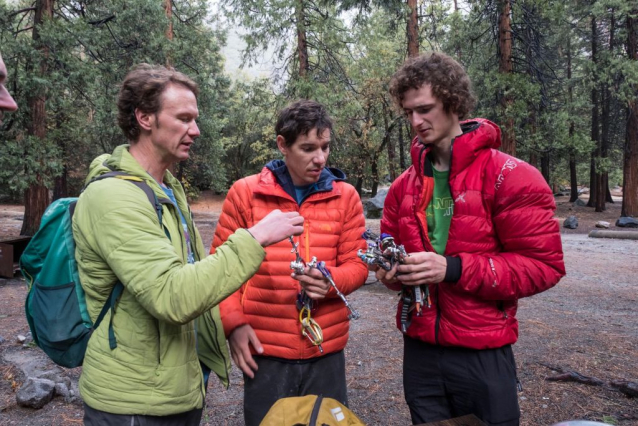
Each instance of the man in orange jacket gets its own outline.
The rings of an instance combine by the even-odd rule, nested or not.
[[[257,273],[236,292],[220,305],[223,326],[229,340],[233,361],[243,371],[245,380],[244,415],[246,426],[258,425],[274,403],[280,398],[315,394],[333,398],[347,405],[344,348],[347,342],[349,325],[348,310],[328,281],[317,268],[304,267],[303,274],[291,273],[290,264],[297,259],[288,240],[266,248],[266,257]],[[346,295],[363,285],[368,273],[366,266],[357,257],[357,251],[366,247],[361,237],[365,227],[361,201],[355,189],[345,182],[345,174],[338,169],[326,167],[329,154],[332,123],[323,106],[313,101],[304,100],[293,103],[281,111],[276,125],[277,145],[285,159],[270,161],[260,173],[237,181],[230,190],[224,204],[211,249],[212,254],[237,228],[247,228],[275,209],[297,212],[304,217],[304,232],[295,243],[306,264],[314,257],[324,262],[339,290]],[[323,342],[319,337],[322,328]]]

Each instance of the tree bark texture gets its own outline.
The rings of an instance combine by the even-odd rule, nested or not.
[[[570,170],[570,202],[575,202],[578,198],[577,168],[576,161],[575,148],[572,146],[570,150],[569,166]],[[571,37],[568,37],[567,46],[567,68],[568,90],[568,97],[570,105],[570,110],[573,103],[573,87],[571,83],[572,75],[572,65],[571,42]],[[569,130],[569,135],[570,143],[573,143],[573,138],[575,131],[575,125],[574,121],[570,121]]]
[[[44,186],[43,176],[37,175],[34,181],[24,193],[25,215],[20,235],[34,235],[38,230],[42,216],[50,202],[48,188]],[[36,69],[31,70],[37,75],[46,78],[48,71],[47,61],[49,54],[49,47],[40,44],[40,28],[45,19],[51,19],[53,14],[53,0],[37,0],[34,16],[33,35],[34,43],[42,54],[42,58]],[[46,123],[46,99],[47,95],[45,91],[31,91],[27,99],[30,116],[29,134],[38,138],[44,140],[47,134]]]
[[[168,19],[168,25],[165,33],[168,40],[172,42],[174,34],[173,30],[172,9],[172,0],[164,0],[164,7],[167,19]],[[170,55],[171,54],[167,54],[166,61],[166,65],[168,68],[172,67],[172,59]]]
[[[498,25],[499,43],[499,72],[506,75],[513,73],[512,58],[512,44],[511,13],[511,4],[510,0],[499,0],[499,8],[500,12]],[[501,150],[506,153],[515,156],[516,154],[516,147],[514,125],[514,118],[507,116],[507,110],[513,101],[509,95],[504,94],[501,99],[501,104],[505,119],[503,128]]]
[[[407,0],[407,3],[409,11],[407,26],[408,57],[415,57],[419,55],[419,37],[418,14],[417,0]]]
[[[305,21],[304,0],[297,0],[295,4],[296,25],[297,31],[297,40],[298,42],[297,49],[299,64],[299,76],[303,78],[307,76],[309,69],[309,61],[307,43]]]
[[[596,159],[601,156],[601,145],[599,115],[599,96],[598,89],[594,83],[591,94],[592,107],[591,114],[591,140],[595,143],[596,149],[591,153],[590,188],[590,197],[587,206],[594,207],[596,212],[600,212],[604,211],[604,197],[602,198],[602,207],[598,200],[602,183],[601,174],[596,171]],[[598,62],[598,30],[596,18],[592,16],[591,23],[592,59],[594,74],[594,81],[598,80],[597,72]]]
[[[638,87],[634,87],[634,97],[629,101],[627,109],[626,140],[625,138],[623,177],[623,200],[621,208],[621,216],[629,216],[638,217]],[[629,59],[633,61],[638,61],[638,26],[635,19],[631,16],[638,16],[638,8],[634,8],[627,18],[627,50]]]

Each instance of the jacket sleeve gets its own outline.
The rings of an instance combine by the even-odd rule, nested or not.
[[[337,252],[337,266],[329,268],[330,273],[333,277],[335,283],[341,292],[346,295],[351,293],[362,286],[365,282],[368,275],[368,270],[366,264],[357,257],[358,250],[365,250],[366,244],[362,236],[365,230],[365,219],[363,212],[362,204],[359,196],[355,189],[349,185],[344,185],[342,205],[346,206],[343,229],[338,241]],[[331,287],[328,294],[329,297],[337,297],[336,291]]]
[[[213,239],[210,252],[212,254],[219,250],[223,245],[238,229],[252,226],[251,212],[250,208],[246,205],[241,194],[252,194],[244,179],[235,183],[230,189],[222,207],[222,210]],[[225,335],[228,337],[235,328],[248,323],[248,319],[244,315],[242,303],[241,303],[245,285],[242,285],[240,289],[236,291],[220,304],[220,313]],[[246,278],[246,282],[252,275]]]
[[[145,197],[138,188],[126,182],[109,179],[108,183],[96,182],[85,192],[78,203],[77,218],[84,237],[88,239],[98,256],[105,261],[124,286],[148,312],[159,320],[175,324],[186,324],[219,303],[231,294],[256,271],[265,255],[263,248],[245,231],[239,231],[230,237],[224,247],[219,247],[215,254],[193,264],[184,264],[180,256],[157,222],[157,215],[149,203],[139,201]]]
[[[562,248],[558,223],[553,218],[555,207],[553,195],[538,170],[523,162],[510,172],[496,191],[492,214],[492,222],[502,248],[500,252],[485,255],[466,253],[459,253],[462,264],[462,274],[460,280],[454,285],[485,300],[513,300],[534,295],[550,288],[556,284],[565,273]]]
[[[402,244],[400,240],[399,225],[399,213],[401,195],[399,193],[402,180],[403,182],[404,175],[400,175],[402,176],[392,184],[385,199],[382,217],[380,224],[380,232],[389,234],[395,239],[395,243],[398,245]],[[391,284],[384,283],[389,290],[398,291],[402,290],[402,284],[398,281]]]

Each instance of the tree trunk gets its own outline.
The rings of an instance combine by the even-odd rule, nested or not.
[[[629,101],[627,109],[626,137],[624,151],[623,184],[623,199],[621,209],[621,216],[627,216],[638,217],[638,87],[634,86],[634,95],[633,99]],[[638,15],[638,8],[634,8],[631,12],[627,14],[627,50],[629,59],[633,61],[638,61],[638,26],[636,22],[637,18],[632,18]]]
[[[596,170],[596,160],[600,155],[600,139],[599,116],[599,104],[598,91],[595,84],[591,91],[592,108],[591,131],[591,138],[597,148],[591,153],[590,188],[590,197],[587,206],[592,207],[596,207],[596,211],[600,213],[599,205],[597,201],[601,182],[599,173]],[[598,81],[597,74],[598,59],[597,54],[598,35],[596,18],[592,17],[591,23],[592,51],[592,58],[594,77],[594,82]]]
[[[404,127],[405,126],[401,125],[399,127],[399,163],[400,161],[401,172],[405,171],[407,169],[406,160],[405,149],[404,132],[403,133]]]
[[[54,182],[53,201],[61,198],[65,198],[69,196],[68,193],[68,184],[67,179],[68,173],[66,164],[65,164],[61,175],[55,178]]]
[[[20,235],[33,235],[37,232],[43,214],[50,202],[48,188],[44,186],[43,176],[37,175],[34,181],[24,193],[25,215]],[[48,78],[48,65],[49,47],[40,44],[40,27],[45,19],[51,19],[53,14],[53,0],[37,0],[34,16],[33,35],[34,44],[40,50],[42,57],[38,69],[33,71],[39,77],[43,79]],[[28,133],[40,139],[44,140],[47,134],[46,123],[46,91],[31,91],[27,98],[30,116],[30,124],[28,128]]]
[[[512,58],[512,39],[511,20],[510,16],[511,12],[511,5],[510,0],[499,0],[499,7],[500,11],[499,20],[499,72],[506,75],[513,73]],[[514,121],[513,117],[508,116],[508,109],[513,101],[509,95],[503,94],[501,101],[501,105],[505,122],[502,134],[502,141],[501,150],[506,153],[515,156],[516,154],[516,146],[514,126]]]
[[[578,190],[577,177],[576,160],[575,149],[573,146],[573,138],[575,131],[575,125],[574,121],[570,121],[569,129],[570,151],[569,165],[570,171],[570,202],[575,202],[578,198]],[[573,87],[571,83],[572,77],[572,65],[571,42],[571,37],[568,37],[567,44],[567,72],[568,86],[569,110],[571,111],[573,107]]]
[[[458,35],[458,29],[456,29],[456,34],[457,41],[455,44],[455,52],[457,57],[456,59],[461,62],[462,56],[462,51]],[[458,0],[454,0],[454,12],[457,13],[459,12],[458,4]]]
[[[418,15],[417,0],[407,0],[408,9],[410,14],[408,19],[406,33],[407,31],[408,53],[408,57],[415,57],[419,55],[419,36]]]
[[[531,165],[534,167],[538,167],[538,155],[536,151],[532,150],[530,154],[529,161],[530,165]]]
[[[605,160],[608,156],[608,151],[610,135],[610,124],[611,94],[607,82],[602,82],[601,88],[602,104],[601,124],[600,153],[600,158]],[[605,204],[612,198],[609,190],[608,178],[609,172],[606,170],[600,172],[599,179],[600,184],[597,189],[596,202],[596,211],[603,211],[606,209]],[[612,7],[610,22],[609,50],[613,55],[615,26],[614,11]]]
[[[572,152],[570,155],[569,168],[570,166],[570,202],[575,202],[578,198],[577,174],[576,164],[576,160],[575,156]]]
[[[392,183],[396,179],[397,175],[395,164],[396,162],[395,146],[392,140],[391,136],[392,132],[392,128],[390,128],[385,135],[387,144],[388,168],[390,180]]]
[[[172,9],[172,0],[164,0],[164,7],[167,19],[168,19],[168,25],[165,33],[168,40],[172,42],[174,33],[173,32]],[[168,68],[172,67],[172,60],[171,55],[167,52],[166,61],[166,67]]]
[[[307,76],[309,69],[309,61],[307,43],[305,21],[304,0],[296,0],[295,9],[297,36],[298,45],[297,46],[297,51],[299,63],[299,76],[303,78]]]
[[[550,156],[548,152],[543,152],[542,156],[541,157],[541,172],[546,181],[549,186],[550,184]]]

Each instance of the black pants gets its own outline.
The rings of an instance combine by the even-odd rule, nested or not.
[[[511,345],[495,349],[477,350],[465,348],[436,346],[404,336],[404,353],[403,376],[405,397],[410,410],[413,424],[438,421],[471,414],[475,415],[490,426],[515,426],[519,424],[520,412],[518,404],[516,366]]]
[[[347,406],[347,393],[345,371],[345,357],[343,351],[334,353],[310,360],[302,360],[298,361],[267,357],[253,356],[259,368],[253,380],[244,375],[244,417],[246,426],[258,426],[274,403],[281,398],[311,395],[321,395],[335,399]]]
[[[198,426],[201,420],[203,408],[192,410],[187,412],[164,416],[136,415],[122,415],[109,413],[91,408],[85,402],[84,407],[85,411],[84,416],[84,425],[89,426]]]

